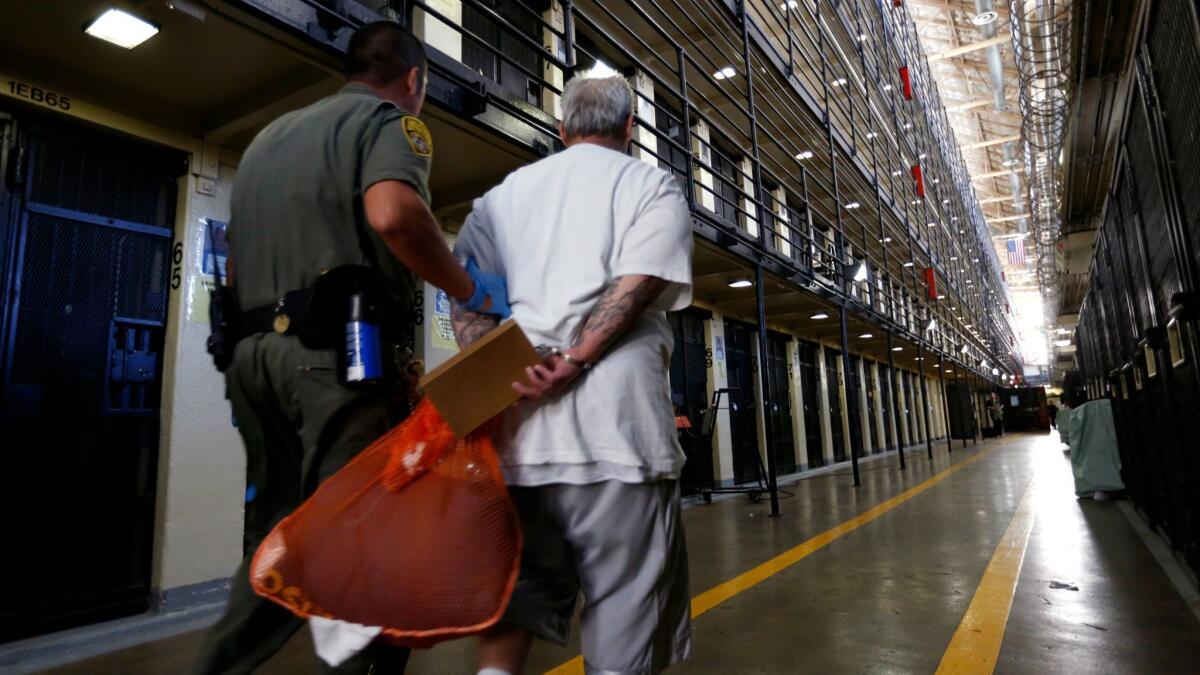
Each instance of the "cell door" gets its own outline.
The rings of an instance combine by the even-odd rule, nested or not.
[[[820,383],[817,356],[817,345],[804,341],[799,341],[798,348],[803,405],[805,420],[805,442],[809,468],[825,465],[822,444],[819,397],[819,389]]]
[[[733,450],[733,466],[737,482],[755,481],[759,475],[757,459],[759,451],[757,427],[757,406],[754,391],[755,363],[751,349],[755,333],[747,326],[727,321],[725,325],[726,359],[728,378],[728,387],[735,390],[729,400],[730,427]]]
[[[841,357],[840,352],[825,346],[826,371],[830,412],[829,417],[830,421],[834,460],[839,462],[847,459],[842,418],[843,413],[840,398],[841,377],[837,365]]]
[[[864,363],[864,374],[866,381],[866,399],[867,405],[865,413],[868,418],[868,425],[873,455],[883,450],[878,441],[878,422],[876,416],[876,411],[879,404],[875,395],[877,380],[877,374],[870,363]]]
[[[32,127],[18,138],[7,167],[4,256],[5,289],[0,338],[3,412],[0,416],[4,469],[0,474],[0,516],[5,525],[5,553],[0,571],[0,641],[144,611],[148,607],[154,517],[162,351],[169,286],[175,179],[183,161],[78,130]]]
[[[707,377],[708,361],[711,357],[707,349],[704,332],[704,320],[708,317],[707,313],[689,309],[667,315],[675,338],[670,367],[671,391],[681,445],[687,458],[681,477],[681,488],[684,494],[692,494],[713,484],[713,462],[711,438],[700,434],[707,405]]]
[[[884,449],[894,449],[897,440],[893,437],[892,427],[894,415],[893,393],[893,374],[889,366],[881,363],[878,368],[879,372],[883,425]]]
[[[768,332],[768,362],[769,366],[768,391],[764,403],[772,424],[772,439],[778,473],[789,473],[796,471],[795,450],[789,384],[791,377],[791,369],[787,354],[788,337]]]

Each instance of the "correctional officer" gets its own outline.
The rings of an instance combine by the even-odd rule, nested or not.
[[[344,325],[323,325],[342,317],[318,308],[316,289],[345,270],[369,270],[376,283],[359,278],[357,288],[375,289],[371,303],[384,327],[384,345],[400,343],[411,331],[415,274],[479,311],[507,314],[503,280],[455,261],[429,209],[428,177],[434,146],[427,129],[418,118],[425,94],[426,60],[422,45],[408,30],[394,23],[378,22],[357,30],[349,45],[349,82],[336,94],[278,119],[263,130],[246,150],[235,180],[229,233],[233,284],[241,311],[239,336],[226,372],[227,391],[247,452],[247,495],[243,562],[234,577],[227,611],[205,638],[196,668],[199,673],[248,673],[275,653],[304,623],[285,609],[254,594],[247,577],[250,558],[265,535],[325,479],[407,414],[403,359],[384,359],[388,372],[382,385],[346,387],[335,342],[325,346],[312,335],[345,333]],[[400,673],[404,668],[408,651],[376,644],[332,672]]]

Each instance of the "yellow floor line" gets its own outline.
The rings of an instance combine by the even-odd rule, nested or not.
[[[1034,488],[1031,480],[998,546],[985,571],[971,603],[944,654],[936,675],[972,674],[990,675],[994,670],[1001,647],[1030,535],[1036,516],[1034,505]]]
[[[869,523],[948,478],[955,473],[986,456],[993,448],[989,448],[971,457],[959,462],[900,494],[883,502],[855,517],[842,523],[755,567],[694,597],[691,603],[692,619],[696,618],[727,600],[775,575],[839,538]],[[584,673],[583,656],[578,656],[546,672],[546,675],[579,675]]]

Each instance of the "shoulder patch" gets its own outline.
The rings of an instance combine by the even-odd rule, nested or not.
[[[433,152],[432,141],[431,136],[426,126],[422,121],[415,117],[405,115],[402,120],[403,128],[407,139],[414,153],[419,156],[426,157],[432,156]]]

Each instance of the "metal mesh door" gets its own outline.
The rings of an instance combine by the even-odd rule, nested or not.
[[[144,161],[136,150],[41,130],[26,139],[28,159],[16,226],[10,232],[13,289],[4,305],[3,416],[0,420],[0,437],[4,438],[5,469],[0,475],[0,505],[11,550],[21,554],[2,556],[0,640],[142,611],[148,604],[157,451],[162,341],[167,302],[174,182],[166,161]]]

